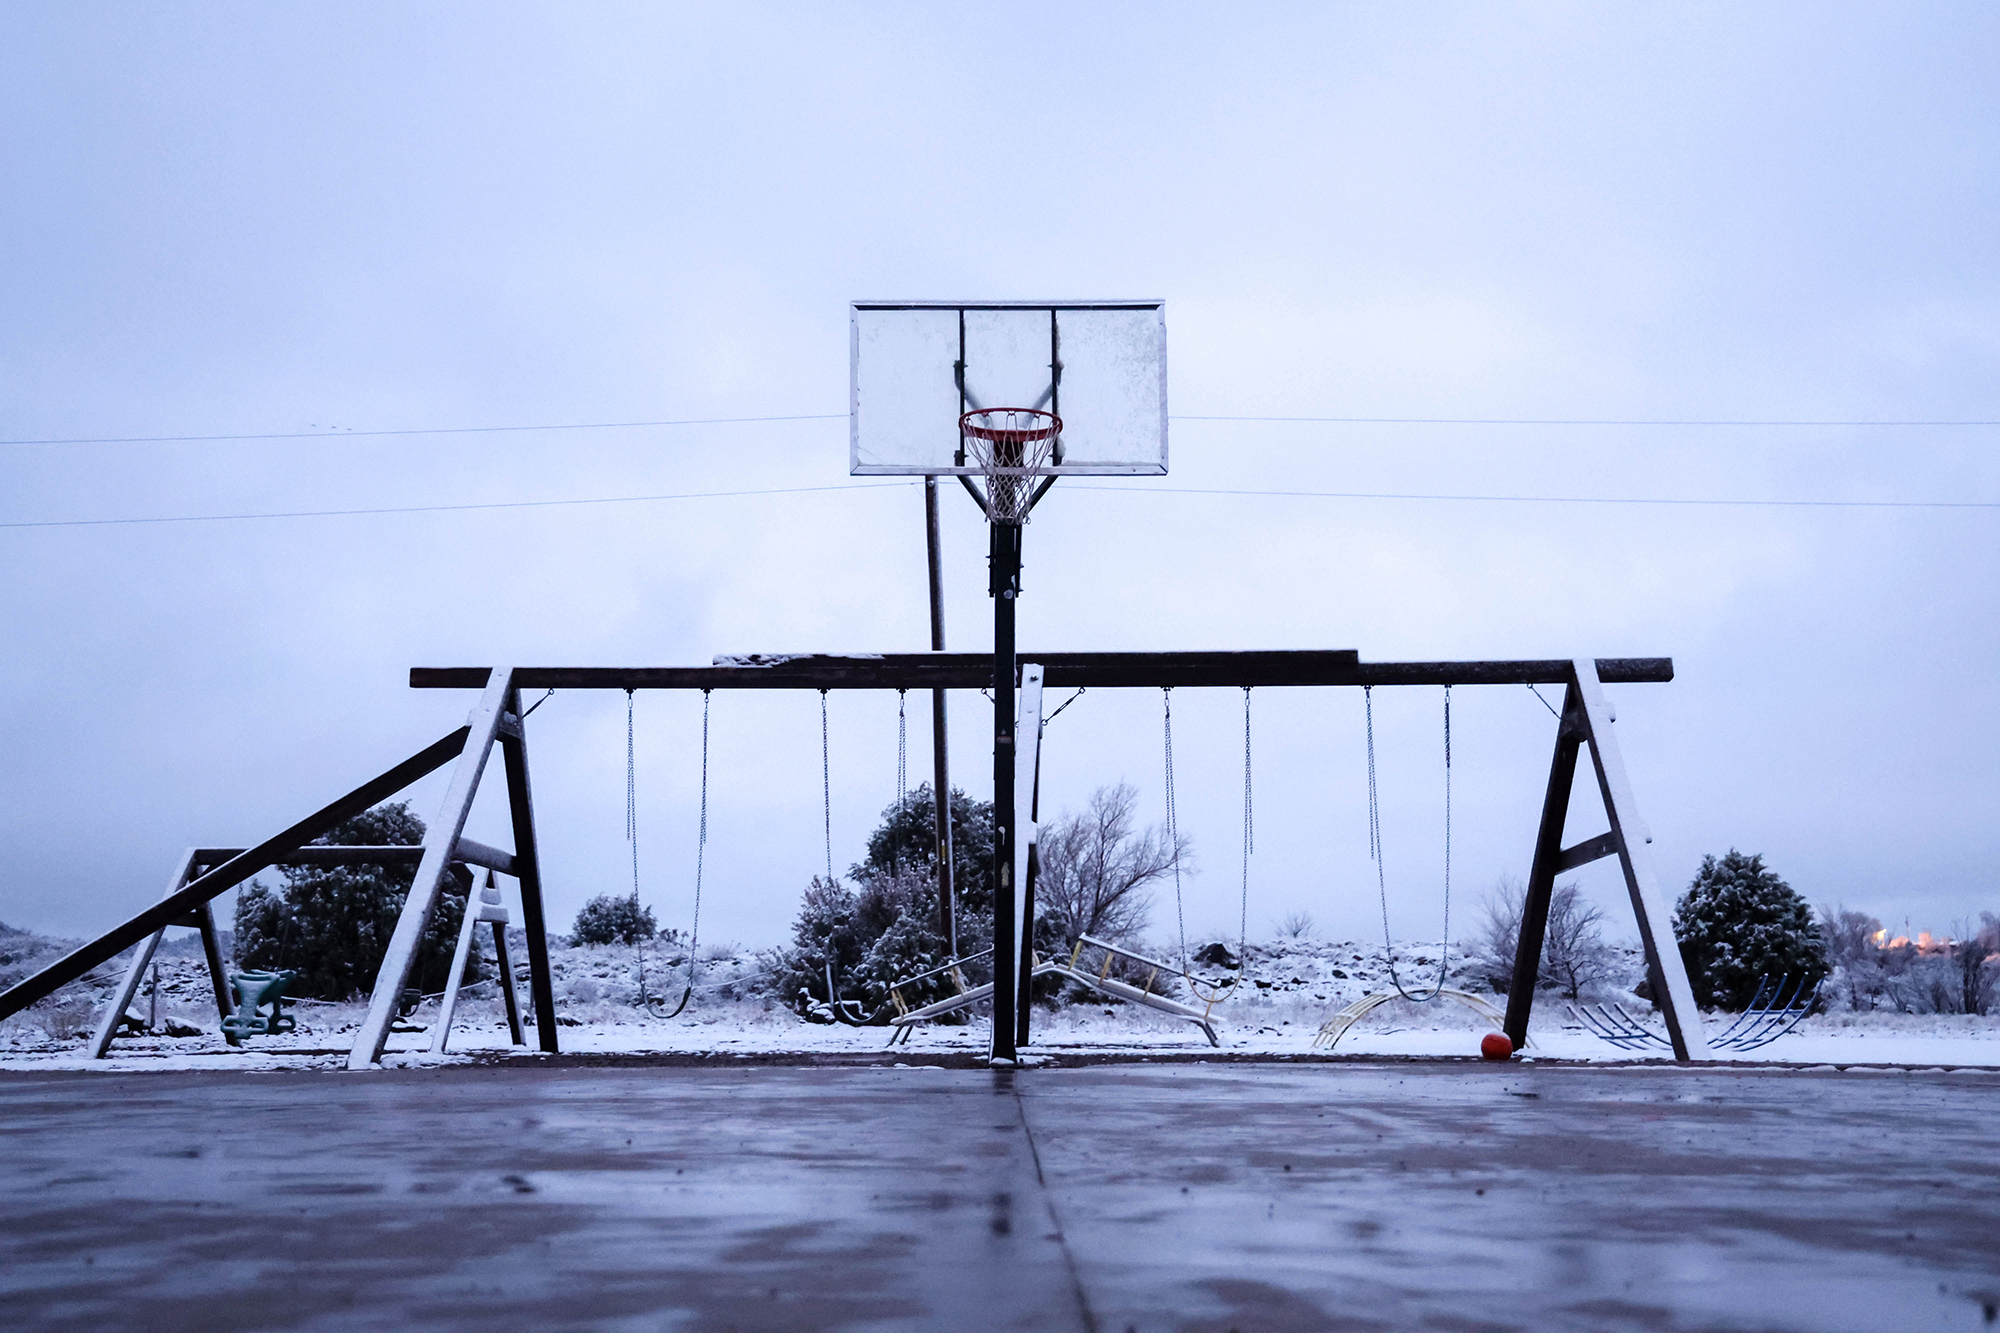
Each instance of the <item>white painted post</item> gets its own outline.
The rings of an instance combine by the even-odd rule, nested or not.
[[[512,688],[512,667],[496,667],[468,721],[468,734],[439,815],[427,831],[421,861],[376,979],[368,1013],[351,1049],[347,1067],[351,1071],[364,1070],[378,1062],[444,876],[468,816],[484,768],[503,721]]]
[[[1654,1002],[1662,1013],[1677,1061],[1710,1056],[1710,1051],[1673,930],[1670,903],[1660,885],[1654,866],[1651,832],[1639,814],[1613,730],[1614,715],[1605,696],[1594,659],[1577,658],[1574,665],[1595,771],[1648,962]]]
[[[1015,753],[1015,800],[1016,824],[1020,832],[1015,841],[1014,880],[1016,886],[1017,922],[1015,932],[1015,978],[1028,977],[1033,909],[1028,892],[1030,856],[1038,835],[1038,826],[1034,819],[1034,801],[1041,740],[1044,667],[1041,663],[1021,663],[1021,678]]]
[[[163,928],[138,944],[128,969],[101,1020],[92,1041],[90,1059],[105,1058],[116,1034],[120,1022],[134,998],[155,952],[165,933]],[[180,856],[163,897],[170,897],[185,886],[193,866],[196,849],[191,847]]]
[[[445,1051],[460,989],[480,918],[481,888],[475,883],[468,892],[460,930],[430,1045],[431,1052],[438,1055]],[[487,871],[487,886],[492,885],[492,873]]]

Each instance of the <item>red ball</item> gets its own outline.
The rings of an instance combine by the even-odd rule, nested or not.
[[[1482,1039],[1480,1050],[1482,1057],[1491,1061],[1504,1061],[1510,1059],[1514,1052],[1514,1047],[1510,1039],[1502,1033],[1494,1032],[1488,1034]]]

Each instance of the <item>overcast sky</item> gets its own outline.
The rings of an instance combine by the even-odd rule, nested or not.
[[[412,664],[696,664],[722,652],[927,648],[920,487],[846,478],[847,301],[875,297],[1164,297],[1175,416],[1988,422],[2000,419],[2000,11],[1985,5],[898,6],[116,5],[0,5],[0,439],[316,434],[327,438],[0,445],[0,921],[93,935],[157,896],[180,847],[256,842],[458,725],[472,696],[407,689]],[[1801,893],[1935,931],[2000,907],[1994,588],[2000,508],[1719,506],[1198,494],[1209,489],[1473,496],[2000,502],[1994,426],[1359,425],[1175,420],[1168,478],[1058,485],[1026,531],[1024,649],[1357,648],[1366,659],[1672,655],[1674,684],[1612,686],[1624,752],[1670,893],[1708,853],[1760,851]],[[1250,928],[1302,909],[1340,937],[1382,929],[1367,845],[1360,695],[1267,690],[1253,696],[1257,817]],[[704,937],[774,944],[823,858],[818,695],[717,695]],[[591,894],[625,891],[623,694],[557,694],[530,723],[552,920],[563,927]],[[1500,876],[1526,874],[1554,721],[1524,688],[1455,691],[1454,931]],[[1436,937],[1443,912],[1441,691],[1378,691],[1387,880],[1396,935]],[[1186,887],[1190,929],[1234,931],[1241,855],[1242,699],[1236,691],[1176,692],[1182,814],[1201,861]],[[638,697],[642,891],[664,924],[686,925],[693,872],[700,696]],[[1162,790],[1158,692],[1091,692],[1051,725],[1044,804],[1060,810],[1123,778],[1157,820]],[[895,787],[896,698],[844,694],[830,700],[834,862],[850,864]],[[944,493],[949,644],[990,647],[982,525],[958,491]],[[524,508],[69,526],[43,523],[786,490],[799,493]],[[990,710],[972,693],[953,699],[954,773],[973,796],[990,796]],[[778,416],[815,419],[697,426],[361,436],[345,432]],[[1621,936],[1632,928],[1612,869],[1582,875]],[[912,771],[927,771],[928,702],[911,697]],[[508,843],[498,791],[481,800],[470,831]],[[444,775],[414,790],[428,820]]]

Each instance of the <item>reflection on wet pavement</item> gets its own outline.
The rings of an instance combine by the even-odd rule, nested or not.
[[[2000,1313],[2000,1164],[1992,1151],[2000,1077],[1453,1066],[1192,1065],[985,1071],[912,1068],[444,1068],[367,1074],[16,1075],[0,1078],[6,1140],[0,1290],[7,1326],[42,1329],[457,1328],[1202,1330],[1441,1329],[1977,1329]]]

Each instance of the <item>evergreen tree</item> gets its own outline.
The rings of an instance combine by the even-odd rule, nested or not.
[[[934,881],[936,860],[935,801],[931,786],[927,782],[910,791],[903,803],[889,805],[878,828],[870,835],[865,861],[849,870],[857,880],[883,873],[895,874],[905,867],[929,867]],[[963,933],[966,917],[990,915],[992,899],[993,824],[991,803],[973,801],[961,790],[953,789],[950,803],[953,851],[953,881]]]
[[[276,889],[254,882],[238,893],[235,922],[237,961],[245,968],[297,971],[290,993],[312,998],[340,999],[371,990],[415,875],[415,865],[356,864],[340,866],[279,866],[286,885]],[[419,947],[409,984],[431,994],[443,989],[472,883],[472,873],[463,865],[451,865]],[[314,843],[321,845],[407,846],[422,844],[424,822],[402,802],[372,809],[343,822]],[[466,981],[478,979],[478,953],[469,958]]]
[[[1786,975],[1810,988],[1827,974],[1826,946],[1810,905],[1762,861],[1761,855],[1745,856],[1732,848],[1722,859],[1709,855],[1677,905],[1674,928],[1697,1004],[1736,1012],[1748,1007],[1763,977],[1775,984]]]
[[[804,893],[791,947],[783,952],[779,972],[780,989],[803,1014],[836,997],[886,1021],[891,983],[944,964],[949,950],[938,928],[934,799],[927,783],[887,809],[869,840],[866,860],[850,868],[851,883],[814,876]],[[951,800],[960,956],[981,951],[990,941],[993,837],[991,807],[953,790]],[[903,991],[904,1002],[913,1008],[953,993],[949,976],[938,976]],[[985,966],[968,966],[966,974],[975,984],[990,977]]]

